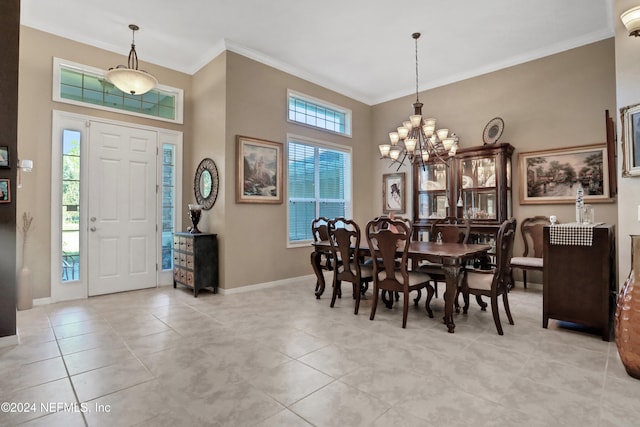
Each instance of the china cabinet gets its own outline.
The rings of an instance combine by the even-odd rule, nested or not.
[[[446,165],[440,162],[428,162],[423,166],[416,163],[413,167],[413,218],[416,237],[425,241],[424,235],[434,220],[446,217],[468,218],[472,220],[472,232],[479,234],[495,234],[501,223],[512,216],[512,154],[515,148],[507,143],[500,143],[460,149],[454,157],[448,157]]]

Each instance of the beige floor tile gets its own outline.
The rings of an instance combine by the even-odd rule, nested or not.
[[[71,377],[77,395],[80,402],[86,402],[97,398],[153,379],[152,374],[136,359],[125,359],[116,364],[96,369],[75,375]]]
[[[427,318],[423,305],[411,307],[407,328],[402,330],[400,305],[389,310],[380,305],[374,321],[370,321],[371,290],[362,301],[359,315],[353,315],[353,301],[347,297],[330,309],[328,291],[318,300],[313,294],[314,281],[310,276],[290,285],[229,295],[203,293],[196,299],[188,289],[158,288],[35,307],[17,314],[20,345],[0,349],[0,395],[2,401],[44,403],[36,412],[0,413],[0,425],[84,425],[85,417],[88,425],[187,426],[432,426],[538,426],[549,425],[588,427],[632,426],[640,416],[636,398],[640,393],[640,381],[630,378],[623,369],[614,343],[555,322],[547,329],[542,328],[542,288],[534,285],[523,291],[521,284],[508,295],[516,325],[507,325],[501,310],[505,335],[497,335],[490,312],[481,312],[474,301],[467,315],[455,314],[456,332],[450,335],[442,323],[443,307],[442,296],[432,301],[435,318]],[[91,405],[91,412],[56,411],[56,403],[77,404],[71,381],[81,401]]]

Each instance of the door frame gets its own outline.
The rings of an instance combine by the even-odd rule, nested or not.
[[[82,114],[72,113],[59,110],[52,110],[51,176],[51,262],[50,266],[51,276],[51,302],[88,298],[88,276],[87,272],[88,250],[88,185],[82,183],[88,182],[89,174],[86,166],[89,160],[89,126],[93,121],[112,125],[149,130],[157,132],[157,143],[156,194],[160,196],[162,192],[162,159],[161,150],[164,143],[175,144],[175,200],[174,227],[177,231],[182,223],[182,195],[183,133],[175,130],[142,125],[135,123],[113,120]],[[62,256],[60,223],[62,219],[61,199],[62,191],[60,183],[62,176],[62,150],[61,141],[63,129],[74,129],[81,133],[80,152],[81,169],[80,178],[80,259],[84,260],[80,271],[79,280],[70,282],[62,282],[61,260]],[[161,271],[162,259],[162,235],[161,218],[162,212],[161,197],[156,197],[156,239],[158,243],[156,250],[156,261],[159,267],[156,273],[156,286],[172,284],[172,270]]]

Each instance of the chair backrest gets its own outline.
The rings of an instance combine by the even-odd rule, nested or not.
[[[534,216],[536,217],[525,218],[521,225],[521,232],[524,243],[524,250],[523,257],[530,256],[539,258],[543,258],[543,226],[551,224],[549,218],[545,216]]]
[[[511,278],[511,260],[513,253],[513,247],[515,238],[517,222],[515,218],[512,218],[502,223],[498,231],[496,241],[496,269],[494,275],[492,287],[502,288],[505,292]]]
[[[359,249],[361,238],[361,233],[358,224],[352,220],[340,217],[328,221],[327,225],[329,241],[335,259],[341,259],[342,262],[336,266],[338,279],[354,282],[361,274],[359,253]]]
[[[410,240],[410,230],[405,221],[398,219],[391,219],[387,217],[378,217],[368,223],[366,227],[366,235],[370,251],[374,260],[374,276],[380,285],[384,287],[396,287],[401,288],[409,284],[407,263]],[[387,274],[387,272],[395,272],[397,269],[403,281],[399,281],[398,274]],[[401,256],[399,262],[397,262],[397,252],[401,250]]]
[[[467,219],[461,219],[453,217],[448,217],[444,218],[441,218],[432,223],[429,237],[431,241],[436,241],[438,233],[441,233],[442,241],[446,243],[467,243],[470,233],[471,220]]]
[[[314,242],[321,242],[329,240],[328,227],[329,219],[325,217],[319,217],[312,220],[311,224],[311,228]]]

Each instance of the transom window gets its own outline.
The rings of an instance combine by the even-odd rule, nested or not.
[[[106,79],[104,70],[94,68],[72,62],[54,58],[54,101],[86,106],[99,109],[115,111],[125,114],[154,118],[160,120],[178,123],[182,123],[183,90],[160,85],[154,89],[142,95],[132,95],[121,91]]]
[[[314,218],[321,216],[330,218],[337,217],[351,217],[351,149],[333,146],[297,137],[288,137],[288,239],[289,245],[305,244],[312,240],[311,229],[311,223]]]
[[[347,136],[351,136],[351,111],[335,105],[298,93],[292,91],[288,91],[288,121],[310,126],[324,130],[341,134]]]

